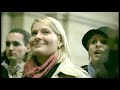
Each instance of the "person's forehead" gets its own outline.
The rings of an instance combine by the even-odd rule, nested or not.
[[[24,36],[20,33],[9,33],[7,36],[6,40],[9,41],[24,41]]]
[[[50,26],[45,23],[41,22],[38,22],[34,23],[34,24],[32,28],[32,32],[34,30],[40,30],[44,28],[45,29],[52,30]]]

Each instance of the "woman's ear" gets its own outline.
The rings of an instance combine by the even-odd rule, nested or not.
[[[63,46],[63,42],[59,42],[59,44],[58,49],[59,49]]]

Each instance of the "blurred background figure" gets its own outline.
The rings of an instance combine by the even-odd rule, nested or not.
[[[109,38],[107,42],[108,42],[109,50],[104,51],[102,55],[102,58],[101,56],[99,62],[97,62],[97,66],[95,79],[96,78],[102,78],[100,77],[109,78],[118,78],[119,76],[119,31],[118,30],[114,30],[114,32],[110,33],[109,33],[111,37]]]
[[[4,78],[21,78],[23,73],[23,69],[25,62],[25,58],[27,57],[28,49],[28,41],[30,37],[30,34],[26,31],[22,29],[18,28],[14,28],[16,29],[12,29],[8,34],[6,38],[6,47],[4,51],[1,56],[1,64],[2,70],[1,75],[2,73],[1,77]]]
[[[107,74],[108,70],[111,70],[112,73],[112,70],[109,66],[110,63],[105,65],[104,67],[104,64],[108,61],[110,60],[108,59],[113,59],[108,56],[110,55],[108,54],[113,53],[113,47],[110,46],[116,41],[113,40],[115,35],[114,34],[115,31],[109,27],[105,26],[104,26],[96,29],[89,30],[84,36],[82,40],[82,43],[85,48],[88,52],[90,63],[89,61],[89,65],[82,66],[82,68],[83,68],[88,71],[88,72],[92,78],[100,76],[98,77],[107,77],[108,74]],[[116,44],[115,46],[114,44],[114,49],[115,47],[117,48]],[[111,67],[113,66],[114,68],[114,65],[111,64]],[[117,58],[117,56],[114,56],[114,58]],[[109,40],[112,40],[110,43]],[[117,38],[116,40],[118,41]],[[107,75],[105,75],[106,73]]]

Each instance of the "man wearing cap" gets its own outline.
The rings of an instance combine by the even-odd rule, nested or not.
[[[89,74],[91,78],[92,78],[96,77],[96,73],[99,72],[99,68],[105,68],[104,66],[99,66],[98,62],[100,61],[100,57],[104,56],[103,55],[104,50],[105,51],[109,51],[109,47],[107,43],[108,42],[108,38],[109,38],[113,30],[111,28],[104,26],[105,27],[101,27],[96,29],[92,29],[87,32],[82,39],[82,43],[84,47],[88,52],[89,58],[90,60],[89,65],[85,65],[81,67],[86,70],[86,72],[87,70]],[[103,58],[105,59],[104,61],[108,60],[107,58]],[[108,53],[104,54],[107,56],[108,56]],[[104,71],[102,72],[106,73]],[[106,69],[102,69],[104,70]]]

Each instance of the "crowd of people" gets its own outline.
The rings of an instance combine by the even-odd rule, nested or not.
[[[8,34],[6,38],[6,46],[5,50],[1,53],[1,66],[2,70],[1,75],[2,78],[104,78],[115,77],[119,77],[119,64],[118,59],[119,35],[117,31],[118,30],[113,30],[109,27],[105,26],[94,29],[89,30],[83,37],[82,40],[83,47],[88,51],[89,59],[89,64],[80,67],[75,65],[71,62],[71,54],[68,42],[65,31],[63,27],[58,20],[52,17],[45,17],[41,18],[35,19],[31,27],[31,34],[29,33],[25,30],[18,28],[12,29]]]

